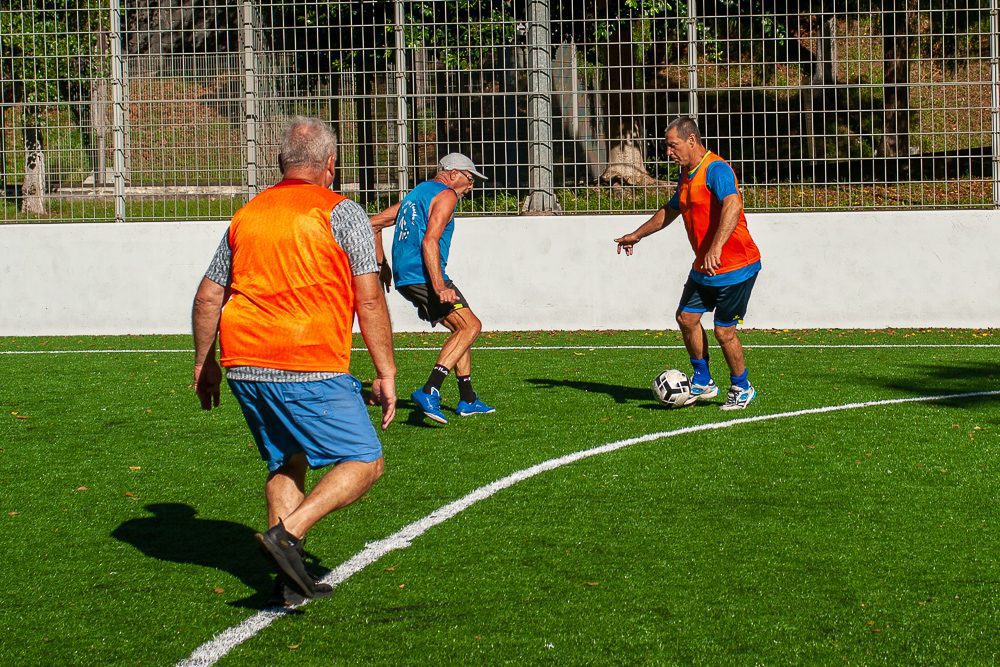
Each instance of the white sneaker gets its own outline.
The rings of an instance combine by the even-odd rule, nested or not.
[[[716,397],[720,391],[718,387],[711,378],[706,385],[701,385],[693,383],[691,385],[691,393],[695,400],[707,400]]]
[[[752,385],[745,389],[737,385],[731,385],[727,397],[726,401],[720,408],[720,410],[728,411],[745,409],[756,396],[756,392]]]

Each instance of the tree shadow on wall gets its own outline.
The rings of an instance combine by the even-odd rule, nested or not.
[[[197,518],[197,511],[189,505],[180,503],[158,503],[144,506],[154,516],[127,520],[120,525],[110,535],[116,539],[130,544],[147,556],[160,560],[201,566],[226,572],[256,592],[245,598],[229,602],[231,606],[258,609],[267,606],[271,597],[274,578],[269,564],[260,553],[254,536],[256,531],[245,525],[229,521]],[[318,577],[319,561],[313,555],[306,553],[306,562],[313,575]]]

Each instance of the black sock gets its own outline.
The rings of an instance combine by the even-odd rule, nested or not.
[[[468,403],[474,403],[477,399],[477,395],[473,389],[470,375],[465,376],[456,376],[458,383],[460,399]]]
[[[435,364],[426,383],[423,388],[423,392],[427,394],[431,394],[433,389],[437,389],[439,393],[444,380],[449,373],[449,369],[439,364]]]

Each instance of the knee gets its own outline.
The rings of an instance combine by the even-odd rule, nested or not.
[[[716,325],[714,328],[714,333],[716,338],[720,344],[725,344],[736,340],[736,326],[720,326]]]
[[[701,313],[694,313],[678,310],[675,315],[675,318],[678,325],[682,330],[691,330],[697,328],[701,320]]]
[[[465,314],[462,321],[463,323],[461,327],[464,333],[474,339],[478,337],[482,330],[482,323],[479,318],[470,311]]]

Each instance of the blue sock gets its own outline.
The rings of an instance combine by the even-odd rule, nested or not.
[[[750,388],[750,384],[747,378],[748,378],[748,370],[745,369],[741,375],[735,376],[731,375],[731,383],[745,390]]]
[[[691,380],[693,384],[706,385],[711,381],[711,377],[708,366],[708,358],[702,359],[690,359],[694,372],[693,376]]]

